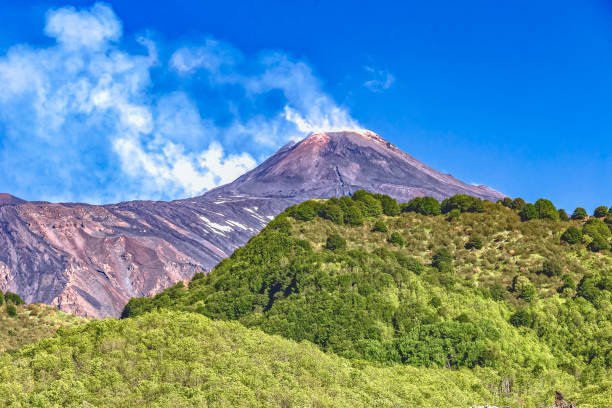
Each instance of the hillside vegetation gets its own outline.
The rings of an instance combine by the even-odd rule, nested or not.
[[[311,201],[289,208],[244,247],[219,264],[208,276],[196,275],[187,288],[181,283],[151,298],[131,299],[124,312],[125,318],[163,309],[193,312],[216,319],[239,320],[243,325],[298,341],[308,341],[345,358],[393,367],[417,367],[421,370],[438,369],[452,376],[459,372],[490,373],[484,384],[498,397],[513,401],[511,406],[536,406],[543,403],[558,389],[584,407],[612,406],[612,257],[609,251],[610,231],[605,217],[568,219],[547,200],[539,200],[534,205],[515,200],[494,204],[458,195],[440,204],[427,197],[401,206],[388,197],[359,191],[351,198]]]

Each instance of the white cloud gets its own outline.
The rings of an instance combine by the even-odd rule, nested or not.
[[[371,75],[371,79],[365,82],[364,81],[364,86],[373,92],[381,92],[385,90],[389,89],[395,80],[394,76],[389,72],[385,70],[378,70],[372,67],[366,66],[363,68]]]
[[[231,45],[209,38],[197,46],[178,48],[167,61],[160,61],[156,43],[147,37],[136,38],[143,48],[133,53],[122,48],[122,23],[109,6],[97,2],[93,7],[78,10],[72,7],[50,10],[46,16],[45,33],[56,40],[56,44],[44,48],[16,45],[0,58],[0,153],[0,188],[31,199],[108,201],[131,199],[170,199],[196,195],[221,184],[229,182],[256,165],[254,156],[260,159],[288,141],[304,137],[307,132],[360,127],[356,121],[326,93],[308,65],[279,53],[263,53],[255,58],[248,58]],[[211,89],[240,88],[242,95],[212,101],[207,105],[209,94],[189,90],[190,82],[203,80]],[[158,91],[151,75],[152,69],[158,69],[166,76],[176,74],[177,90]],[[277,111],[257,112],[257,102],[273,92],[281,93],[284,101]],[[255,111],[245,114],[240,104],[251,101]],[[218,110],[224,110],[225,122],[216,123]],[[207,112],[203,106],[213,108],[217,111]]]

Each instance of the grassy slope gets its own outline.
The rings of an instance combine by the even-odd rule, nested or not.
[[[136,314],[159,307],[199,312],[214,317],[239,319],[244,324],[299,340],[305,339],[318,343],[322,348],[347,356],[355,355],[382,362],[389,357],[378,355],[383,346],[398,337],[397,314],[402,305],[415,312],[407,317],[417,320],[413,327],[431,327],[424,324],[431,321],[438,325],[466,319],[469,323],[491,322],[498,336],[484,339],[483,343],[492,358],[483,364],[495,366],[496,372],[488,384],[502,393],[510,381],[509,398],[533,406],[543,403],[556,387],[584,406],[612,406],[611,346],[612,328],[610,293],[604,290],[596,307],[570,289],[557,293],[562,284],[561,276],[547,276],[540,273],[544,259],[555,259],[563,263],[563,271],[578,283],[585,274],[610,276],[612,260],[609,253],[597,254],[587,251],[583,245],[569,246],[558,241],[561,234],[569,225],[580,225],[577,221],[559,222],[536,220],[522,223],[515,211],[488,203],[484,214],[464,214],[450,223],[444,216],[428,217],[409,212],[396,217],[382,217],[390,228],[388,233],[371,233],[373,219],[361,227],[338,225],[319,218],[307,223],[288,218],[291,238],[266,247],[279,237],[266,231],[217,267],[207,278],[192,282],[189,291],[178,287],[151,299],[136,301],[133,305]],[[381,255],[380,248],[416,257],[428,265],[434,249],[445,247],[453,252],[455,272],[450,281],[431,268],[420,274],[408,273],[401,288],[381,270],[393,274],[398,265]],[[326,238],[332,231],[346,238],[349,249],[368,254],[361,264],[349,255],[333,255],[323,249]],[[529,278],[537,290],[536,300],[527,303],[508,289],[516,274]],[[535,318],[532,327],[514,327],[507,321],[518,308],[526,310]],[[465,250],[464,246],[470,235],[482,235],[485,246],[479,250]],[[386,241],[393,231],[399,231],[407,242],[402,250]],[[310,255],[299,249],[299,240],[305,240],[317,255]],[[491,299],[490,288],[503,287],[502,300]],[[360,338],[375,339],[375,352],[363,347]],[[434,297],[442,299],[442,306],[431,306]],[[435,340],[427,337],[420,342],[426,347]],[[268,260],[270,253],[280,253],[277,259]],[[375,294],[359,296],[374,289]]]
[[[41,304],[34,304],[26,306],[17,306],[17,316],[9,316],[6,310],[6,305],[0,306],[0,352],[11,352],[16,350],[25,345],[31,344],[42,338],[52,336],[56,332],[59,327],[68,327],[83,323],[85,319],[58,311],[56,308]]]
[[[349,360],[321,351],[311,343],[299,343],[245,327],[235,322],[214,321],[198,314],[162,311],[130,319],[93,321],[79,327],[60,330],[58,335],[22,349],[15,355],[0,355],[0,407],[85,407],[89,406],[110,407],[238,407],[393,407],[408,406],[431,407],[467,407],[474,403],[516,404],[516,402],[491,393],[490,383],[498,380],[496,372],[486,368],[453,370],[416,368],[405,366],[378,367],[359,360]],[[553,382],[552,377],[541,381]]]

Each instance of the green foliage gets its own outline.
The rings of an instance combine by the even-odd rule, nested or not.
[[[446,248],[439,248],[434,254],[432,258],[432,266],[437,269],[441,270],[448,265],[452,264],[453,258],[451,252]]]
[[[12,292],[8,291],[4,294],[4,298],[7,303],[11,303],[14,305],[21,305],[25,304],[25,303],[20,296]]]
[[[442,201],[441,205],[441,209],[442,213],[446,214],[455,209],[459,210],[461,212],[475,212],[480,213],[484,212],[484,208],[482,200],[476,197],[469,196],[461,194],[456,195]]]
[[[551,201],[546,199],[538,199],[535,204],[536,209],[538,214],[538,218],[542,219],[559,220],[559,214],[557,210]]]
[[[383,213],[382,202],[375,198],[374,195],[364,190],[358,190],[352,196],[353,200],[357,202],[361,209],[364,216],[369,218],[372,217],[377,217]]]
[[[599,206],[595,208],[594,213],[594,217],[601,218],[606,217],[609,211],[607,206]]]
[[[512,199],[509,197],[505,197],[497,202],[505,207],[510,208],[512,207]]]
[[[388,195],[376,194],[375,197],[381,202],[383,213],[388,216],[396,216],[400,214],[400,208],[398,202],[394,199]]]
[[[543,274],[550,278],[554,276],[561,276],[563,272],[563,265],[556,259],[547,259],[543,264],[541,272]]]
[[[465,245],[465,248],[469,250],[472,249],[478,249],[478,250],[482,249],[483,245],[483,241],[481,237],[477,236],[471,236]]]
[[[352,226],[358,226],[363,225],[364,221],[363,215],[361,209],[357,206],[349,206],[344,212],[344,222]]]
[[[315,207],[315,203],[312,201],[307,201],[300,204],[291,207],[287,210],[290,216],[297,220],[306,221],[310,221],[314,219],[317,214]]]
[[[398,246],[403,247],[405,244],[405,242],[402,236],[399,232],[396,231],[392,233],[388,241],[393,244]]]
[[[588,249],[594,252],[596,252],[608,250],[611,248],[609,243],[608,243],[607,239],[599,235],[595,235],[592,241],[588,244]]]
[[[581,207],[577,207],[574,211],[572,215],[571,219],[576,220],[582,220],[586,218],[587,218],[588,215],[585,209]]]
[[[435,198],[431,197],[418,197],[413,199],[403,206],[402,211],[407,212],[415,212],[424,215],[437,215],[441,214],[441,209],[440,204]]]
[[[606,238],[610,237],[612,234],[607,224],[600,220],[595,218],[592,218],[587,221],[583,228],[583,233],[592,237],[600,236]]]
[[[526,204],[525,200],[519,197],[520,198],[515,198],[512,202],[510,207],[515,210],[520,212],[525,206]]]
[[[531,327],[532,325],[532,321],[533,321],[531,313],[524,309],[518,309],[510,318],[510,323],[516,327],[522,327],[520,326]]]
[[[1,307],[4,303],[4,295],[2,291],[0,291],[0,305]]]
[[[319,214],[322,218],[329,220],[338,225],[342,225],[344,222],[344,215],[342,209],[338,204],[331,202],[327,202],[322,208]]]
[[[373,232],[388,232],[388,228],[384,221],[380,220],[377,220],[372,229]]]
[[[582,240],[582,231],[577,228],[573,226],[571,226],[566,229],[564,233],[562,234],[561,239],[569,244],[577,244],[581,242]]]
[[[458,218],[461,214],[461,211],[458,209],[453,209],[449,212],[448,212],[446,220],[451,221]]]
[[[330,250],[345,249],[346,247],[346,241],[343,237],[338,234],[333,233],[328,236],[328,237],[326,241],[326,246],[325,244],[326,249]]]
[[[519,213],[519,217],[520,216],[522,221],[527,221],[539,218],[538,210],[537,210],[536,206],[530,203],[527,203]]]
[[[8,303],[6,307],[7,314],[12,317],[16,316],[17,314],[17,310],[16,306],[12,303]]]
[[[563,221],[567,221],[569,220],[569,216],[565,210],[563,209],[559,209],[558,212],[559,220]]]
[[[512,285],[512,289],[516,294],[518,298],[522,299],[526,302],[530,302],[533,301],[536,295],[536,291],[535,288],[527,277],[518,275],[514,277]]]

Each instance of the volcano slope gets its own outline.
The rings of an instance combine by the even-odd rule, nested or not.
[[[443,202],[441,215],[425,215],[410,211],[418,205],[404,205],[402,214],[392,198],[358,191],[352,198],[310,201],[288,209],[229,258],[221,262],[208,276],[197,274],[187,287],[181,283],[151,298],[131,299],[123,313],[127,318],[161,310],[193,312],[216,319],[240,321],[243,325],[298,341],[309,341],[324,350],[354,361],[368,361],[372,364],[479,372],[489,369],[484,385],[513,406],[543,406],[556,389],[569,396],[581,407],[612,406],[612,257],[609,250],[592,252],[591,221],[565,221],[542,219],[522,221],[518,211],[501,205],[461,196]],[[586,232],[581,241],[571,245],[562,238],[569,227]]]
[[[0,194],[0,290],[16,292],[28,303],[41,302],[56,306],[66,312],[93,317],[118,316],[130,297],[150,296],[180,281],[189,279],[198,272],[206,273],[264,227],[272,218],[290,205],[312,198],[328,198],[335,195],[346,195],[363,188],[390,195],[404,201],[417,196],[430,195],[440,199],[460,193],[495,201],[504,196],[489,187],[465,184],[446,174],[439,173],[400,150],[368,130],[314,134],[299,142],[287,145],[259,166],[230,184],[211,191],[199,197],[169,202],[153,201],[135,201],[101,206],[69,203],[57,204],[24,201],[7,194]]]

